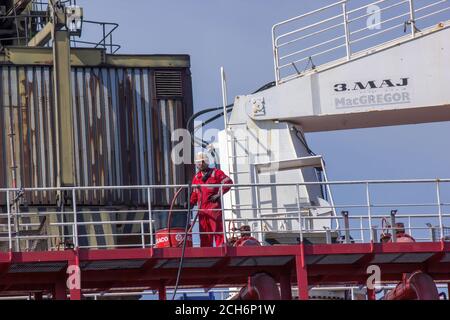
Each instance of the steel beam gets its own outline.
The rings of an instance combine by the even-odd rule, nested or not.
[[[286,270],[288,271],[282,273],[280,276],[280,283],[281,299],[284,300],[292,300],[292,289],[291,278],[291,274],[289,270]]]
[[[167,298],[166,288],[164,282],[161,282],[160,286],[159,287],[158,292],[159,300],[166,300]]]
[[[75,279],[74,283],[73,283],[69,281],[69,286],[70,284],[69,290],[70,296],[70,300],[81,300],[82,295],[81,294],[81,272],[78,255],[76,253],[75,259],[70,262],[69,265],[70,267],[74,267],[75,269],[74,273],[71,274],[72,277],[75,277]]]
[[[299,296],[299,300],[308,300],[309,296],[308,291],[309,293],[308,286],[308,276],[307,267],[304,255],[304,244],[299,245],[300,249],[300,253],[296,255],[295,260],[295,264],[297,279],[297,283]]]
[[[60,280],[54,283],[53,292],[52,290],[54,300],[67,300],[66,285],[64,279],[60,279]]]
[[[166,55],[162,54],[154,55],[112,55],[106,54],[104,49],[88,48],[71,48],[71,65],[79,67],[96,66],[126,67],[153,68],[190,68],[190,57],[187,55]],[[53,54],[52,53],[52,48],[38,47],[21,47],[11,46],[5,48],[5,54],[0,54],[0,61],[4,62],[8,62],[15,65],[38,65],[45,66],[52,65]]]
[[[37,47],[46,45],[51,39],[52,37],[52,32],[54,28],[54,24],[52,22],[48,22],[30,41],[29,39],[28,46],[31,47]]]
[[[56,110],[56,126],[58,134],[56,136],[58,172],[57,186],[75,186],[74,155],[73,120],[73,113],[71,83],[70,44],[70,39],[68,31],[61,31],[54,29],[52,34],[53,38],[53,57],[54,69],[53,67]]]
[[[288,299],[293,295],[290,291],[291,283],[298,282],[300,299],[308,299],[308,285],[320,285],[353,284],[364,285],[368,276],[362,262],[370,259],[360,259],[357,264],[340,263],[332,264],[307,264],[307,256],[337,255],[361,253],[370,258],[373,253],[399,252],[397,253],[432,252],[436,254],[425,262],[409,263],[380,263],[383,283],[400,282],[402,273],[415,271],[428,266],[427,273],[437,281],[450,281],[450,263],[441,259],[444,253],[450,252],[450,247],[445,244],[437,247],[432,243],[416,243],[417,246],[408,246],[397,244],[376,245],[372,248],[356,245],[307,245],[275,246],[259,248],[232,248],[225,253],[215,248],[188,248],[185,257],[191,261],[214,257],[220,258],[216,264],[218,272],[211,273],[209,268],[192,265],[183,271],[182,285],[205,288],[215,285],[220,286],[238,286],[245,285],[248,275],[263,270],[275,276],[280,284],[283,299]],[[4,265],[11,264],[11,268],[15,268],[15,272],[6,272],[0,279],[2,295],[20,292],[26,293],[48,289],[54,291],[54,296],[61,300],[66,293],[65,278],[63,274],[66,265],[79,265],[83,262],[122,261],[128,260],[132,261],[143,260],[145,268],[137,268],[124,266],[125,270],[103,269],[84,270],[80,287],[70,289],[71,299],[81,299],[81,288],[88,290],[111,290],[123,288],[140,288],[144,286],[158,290],[163,286],[168,288],[174,285],[174,267],[161,266],[161,262],[177,261],[181,254],[180,250],[172,248],[152,250],[136,248],[132,249],[91,250],[70,250],[50,252],[26,252],[12,253],[8,260],[8,254],[0,254],[0,260],[4,261]],[[291,256],[292,260],[281,267],[268,264],[256,264],[252,266],[231,266],[224,263],[230,259],[244,257],[268,257],[266,256],[279,257]],[[33,268],[52,263],[64,266],[53,271],[41,272],[37,278]]]
[[[367,288],[367,299],[370,300],[376,300],[376,294],[374,289],[371,289]]]

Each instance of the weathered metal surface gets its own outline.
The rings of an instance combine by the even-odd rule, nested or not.
[[[71,48],[71,65],[75,67],[82,66],[107,66],[116,67],[139,68],[190,68],[190,59],[188,55],[121,55],[112,55],[106,54],[104,49],[80,48]],[[0,54],[0,62],[9,64],[20,65],[41,65],[46,66],[51,65],[53,60],[51,48],[33,47],[7,47],[4,54]]]
[[[70,37],[68,32],[64,30],[54,30],[53,31],[53,53],[54,69],[59,71],[53,73],[54,87],[53,93],[55,106],[54,108],[55,114],[56,140],[57,176],[57,186],[73,186],[75,182],[74,157],[73,158],[74,143],[73,132],[74,126],[73,115],[74,113],[73,108],[71,86],[70,46]]]
[[[182,184],[189,180],[190,175],[185,166],[172,164],[171,151],[174,144],[171,140],[171,132],[178,128],[184,128],[192,111],[190,85],[190,76],[187,69],[174,69],[182,74],[183,84],[183,97],[157,99],[154,86],[154,68],[131,68],[105,67],[99,68],[75,67],[71,71],[73,99],[75,174],[76,185],[83,186],[163,184]],[[17,187],[54,187],[57,181],[54,110],[52,72],[51,67],[41,66],[4,66],[0,67],[0,128],[0,187],[12,186],[11,158],[16,161]],[[146,191],[107,191],[78,192],[77,205],[144,205],[146,201]],[[55,193],[50,192],[26,192],[23,201],[27,205],[56,205]],[[152,191],[152,205],[169,206],[173,191],[161,190]],[[12,127],[14,153],[12,158],[9,134]],[[3,196],[1,203],[6,203]]]
[[[53,59],[52,48],[34,47],[35,48],[25,47],[6,47],[4,55],[0,55],[1,59],[0,60],[4,63],[18,65],[37,65],[48,66],[53,63]],[[98,66],[103,65],[106,61],[106,55],[104,50],[87,48],[71,48],[71,66]]]

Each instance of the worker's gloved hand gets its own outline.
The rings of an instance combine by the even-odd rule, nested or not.
[[[217,202],[220,198],[220,194],[214,194],[212,195],[207,199],[212,202]]]

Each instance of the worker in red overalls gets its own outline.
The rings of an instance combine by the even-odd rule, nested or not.
[[[201,247],[209,247],[213,246],[213,239],[217,247],[222,246],[224,242],[221,200],[221,188],[217,186],[210,187],[207,185],[233,184],[232,180],[221,170],[214,168],[209,168],[209,159],[206,153],[200,152],[196,155],[195,164],[198,172],[194,177],[192,183],[193,186],[190,200],[191,206],[197,205],[198,209],[200,236]],[[231,189],[230,185],[222,188],[223,195]],[[214,234],[210,233],[206,234],[202,234],[202,232],[214,232]]]

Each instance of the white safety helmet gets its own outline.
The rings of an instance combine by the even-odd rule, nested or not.
[[[207,164],[209,164],[209,158],[207,154],[208,153],[202,152],[198,152],[195,157],[195,163],[199,163],[204,162]]]

